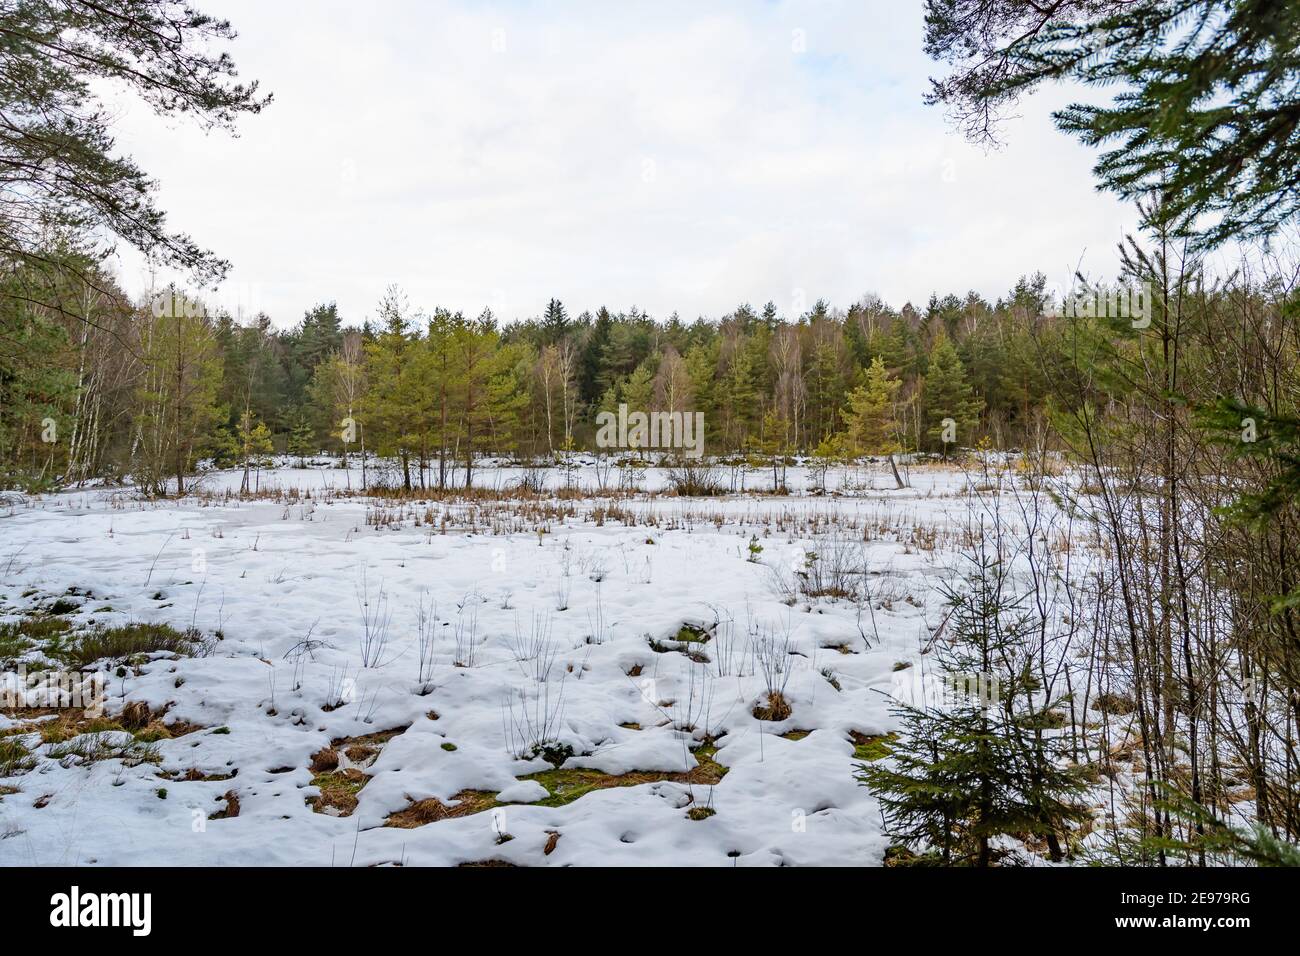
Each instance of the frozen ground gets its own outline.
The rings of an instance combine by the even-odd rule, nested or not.
[[[332,468],[263,470],[258,500],[229,499],[240,473],[209,474],[198,497],[158,502],[100,489],[9,501],[0,519],[0,620],[12,621],[72,591],[74,625],[145,621],[197,628],[211,644],[204,656],[137,659],[110,671],[108,716],[143,701],[177,732],[150,745],[146,759],[68,755],[28,732],[36,766],[0,782],[0,860],[6,864],[442,865],[496,860],[523,865],[630,864],[686,865],[879,864],[886,846],[877,804],[852,776],[856,751],[892,729],[887,697],[915,674],[928,613],[934,624],[965,516],[965,473],[937,466],[912,471],[912,488],[897,491],[886,469],[860,469],[827,483],[854,491],[845,497],[600,498],[483,502],[384,502],[341,495],[350,478]],[[792,592],[811,551],[826,565],[852,555],[872,597],[867,601]],[[756,718],[771,680],[783,685],[793,712],[781,721]],[[559,773],[543,757],[521,757],[538,738],[559,745]],[[355,795],[355,807],[320,799],[322,781],[334,781]],[[490,468],[478,475],[481,487],[505,487],[522,473]],[[338,768],[311,765],[327,747],[340,755]],[[601,780],[569,803],[560,789]],[[346,739],[376,734],[349,758]],[[761,488],[771,474],[752,472],[747,486]],[[792,470],[791,487],[805,488],[807,474]],[[652,491],[662,480],[652,470],[642,487]],[[22,721],[0,717],[0,733]]]

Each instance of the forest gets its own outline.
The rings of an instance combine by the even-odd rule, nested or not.
[[[1113,98],[1056,110],[1055,127],[1097,152],[1095,184],[1137,210],[1107,273],[1053,277],[1036,263],[999,296],[950,289],[941,261],[912,301],[791,296],[718,314],[651,314],[633,304],[573,300],[563,280],[529,315],[411,301],[397,275],[365,314],[347,313],[327,286],[301,314],[229,314],[214,294],[230,265],[167,225],[145,172],[117,153],[92,80],[116,78],[156,110],[225,128],[277,105],[196,40],[233,41],[230,25],[174,3],[142,0],[125,23],[77,1],[0,0],[0,170],[0,650],[0,661],[39,668],[74,664],[116,677],[108,727],[0,724],[0,779],[79,773],[96,760],[120,760],[134,839],[101,829],[78,835],[107,860],[146,863],[171,851],[147,821],[158,799],[189,786],[199,816],[261,862],[316,866],[346,843],[362,863],[598,863],[619,852],[640,863],[758,864],[1300,866],[1300,5],[1259,0],[927,0],[923,51],[942,71],[924,95],[973,143],[1000,144],[1000,118],[1036,88],[1064,85]],[[703,455],[601,438],[600,415],[627,412],[703,415]],[[128,292],[104,234],[171,268],[172,279]],[[39,863],[76,807],[14,811]],[[65,748],[100,733],[124,735],[110,757]],[[611,830],[590,824],[591,791],[605,789]],[[103,787],[94,820],[117,820],[114,791]],[[942,705],[903,694],[907,683],[949,694]],[[655,813],[655,833],[633,850],[635,822]],[[294,849],[265,850],[280,819]],[[269,794],[281,772],[307,795]],[[207,734],[192,755],[172,737]],[[273,739],[276,767],[254,767]],[[229,862],[208,847],[194,861]]]

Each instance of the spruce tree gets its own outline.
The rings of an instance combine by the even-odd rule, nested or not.
[[[939,700],[894,705],[901,727],[890,756],[880,762],[860,765],[855,776],[880,800],[887,833],[910,849],[934,855],[944,864],[992,865],[1003,838],[1044,838],[1054,861],[1062,858],[1061,836],[1089,813],[1077,800],[1087,786],[1077,771],[1065,765],[1064,738],[1047,729],[1047,716],[1060,700],[1045,700],[1033,674],[1032,642],[1026,640],[1033,620],[1022,608],[1025,598],[1014,594],[1010,565],[1002,553],[1000,532],[981,527],[963,583],[947,592],[950,609],[944,639],[933,642],[945,692]]]
[[[306,468],[306,457],[315,451],[315,432],[305,408],[299,408],[293,417],[288,442],[288,452],[298,458],[298,467]]]
[[[978,418],[982,403],[975,395],[966,377],[964,366],[952,342],[942,332],[936,339],[929,356],[929,366],[924,379],[924,398],[928,437],[947,455],[950,445],[965,440],[969,443],[971,434],[978,423]],[[954,427],[951,431],[946,422],[951,422]]]
[[[553,345],[563,339],[568,330],[569,320],[566,309],[558,299],[553,298],[549,301],[542,323],[542,330],[545,342]]]

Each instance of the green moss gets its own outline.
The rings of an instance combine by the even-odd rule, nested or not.
[[[715,815],[717,811],[711,807],[703,806],[697,806],[690,809],[687,814],[688,818],[695,821],[703,820]]]
[[[897,739],[897,734],[893,733],[882,735],[871,736],[854,733],[852,738],[855,745],[854,752],[854,759],[871,762],[883,759],[893,752],[891,744]]]
[[[728,770],[714,760],[717,749],[713,744],[705,744],[694,750],[697,766],[688,772],[636,771],[618,775],[582,768],[549,770],[527,775],[519,779],[538,781],[548,792],[549,796],[536,802],[538,806],[557,807],[566,805],[596,790],[666,781],[693,783],[704,785],[717,784]]]
[[[696,758],[700,774],[707,777],[717,777],[711,782],[716,782],[724,776],[729,769],[716,761],[717,746],[712,743],[702,745],[695,749],[694,754]]]
[[[609,784],[609,780],[617,778],[596,770],[578,769],[561,770],[557,769],[528,775],[522,779],[534,780],[541,784],[548,792],[549,796],[535,803],[540,806],[555,807],[566,805],[595,790],[607,788],[618,784]]]
[[[707,643],[711,637],[708,631],[698,626],[687,623],[682,625],[677,634],[675,639],[679,642]]]
[[[441,744],[441,749],[448,752],[453,752],[457,750],[457,746],[453,743],[449,742],[445,742]]]

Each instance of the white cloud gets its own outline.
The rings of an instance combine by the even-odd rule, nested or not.
[[[537,314],[551,295],[563,299],[571,310],[640,307],[655,315],[716,316],[744,301],[790,309],[794,289],[844,306],[870,288],[895,304],[973,287],[992,298],[1035,269],[1066,279],[1085,249],[1094,272],[1114,272],[1113,245],[1136,219],[1132,210],[1093,190],[1092,154],[1052,128],[1048,113],[1063,97],[1049,93],[1023,104],[1024,118],[1008,125],[1009,147],[987,156],[949,130],[940,111],[920,105],[927,75],[938,70],[921,53],[920,3],[850,3],[575,4],[479,3],[269,4],[238,0],[205,0],[203,8],[230,18],[241,35],[231,51],[244,76],[260,79],[276,100],[262,115],[243,119],[238,140],[159,121],[137,106],[124,111],[118,142],[162,182],[161,199],[173,223],[235,264],[219,299],[267,311],[279,325],[290,325],[317,301],[336,299],[349,322],[370,314],[385,286],[396,281],[423,308],[441,305],[475,314],[490,303],[503,320]],[[122,275],[134,292],[146,283],[137,260],[127,256]]]

